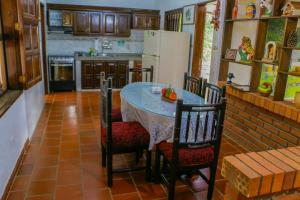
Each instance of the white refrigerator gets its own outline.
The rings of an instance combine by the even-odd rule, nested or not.
[[[190,34],[183,32],[176,32],[157,30],[159,31],[149,30],[144,32],[144,49],[142,61],[142,66],[146,68],[153,66],[154,70],[154,82],[170,84],[174,87],[182,88],[184,80],[184,73],[188,71],[189,62],[190,40]]]

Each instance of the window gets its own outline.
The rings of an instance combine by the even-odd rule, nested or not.
[[[182,32],[182,27],[183,9],[181,8],[182,9],[178,9],[165,12],[165,30],[170,31]]]
[[[7,88],[6,71],[5,66],[4,49],[3,42],[4,44],[3,40],[2,27],[1,18],[0,20],[0,95],[3,94],[4,90],[5,92]]]

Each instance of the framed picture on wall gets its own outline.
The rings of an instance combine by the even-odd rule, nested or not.
[[[195,4],[191,5],[189,5],[184,7],[183,10],[183,24],[186,25],[191,25],[195,23]]]

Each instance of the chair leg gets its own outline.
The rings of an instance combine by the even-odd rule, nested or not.
[[[106,156],[107,158],[105,147],[104,149],[103,145],[101,145],[102,155],[102,167],[106,167]]]
[[[108,153],[107,158],[107,181],[108,187],[112,187],[113,183],[113,179],[112,181],[113,178],[112,165],[112,154],[110,153]]]
[[[213,166],[210,167],[210,176],[209,185],[207,197],[207,200],[212,200],[213,194],[214,189],[215,179],[217,168],[217,163],[214,163]]]
[[[151,166],[152,152],[148,150],[147,151],[146,166],[146,181],[149,182],[151,181]]]
[[[169,183],[168,188],[168,200],[174,200],[175,193],[175,189],[177,177],[177,175],[174,169],[173,168],[172,166],[171,169],[171,174]]]
[[[138,149],[136,152],[136,163],[139,163],[140,160],[143,156],[143,149]]]
[[[158,183],[159,183],[161,178],[160,165],[160,157],[161,159],[160,153],[158,149],[156,149],[155,162],[155,182]]]

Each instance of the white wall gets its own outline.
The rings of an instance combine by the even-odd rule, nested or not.
[[[5,188],[14,169],[21,152],[27,139],[31,137],[33,133],[39,118],[44,105],[43,96],[43,86],[43,82],[40,82],[35,86],[28,90],[23,92],[23,93],[17,100],[9,109],[0,119],[0,133],[1,131],[0,148],[0,197],[2,196]]]
[[[0,197],[2,196],[6,186],[15,167],[26,141],[31,138],[40,116],[44,106],[44,85],[43,80],[28,90],[24,91],[20,97],[16,101],[9,109],[0,119],[0,174]],[[41,2],[45,2],[45,0],[41,0]]]
[[[160,2],[160,0],[46,0],[48,4],[49,3],[56,3],[65,4],[84,5],[98,6],[117,7],[138,8],[153,9],[158,9],[158,2]]]

